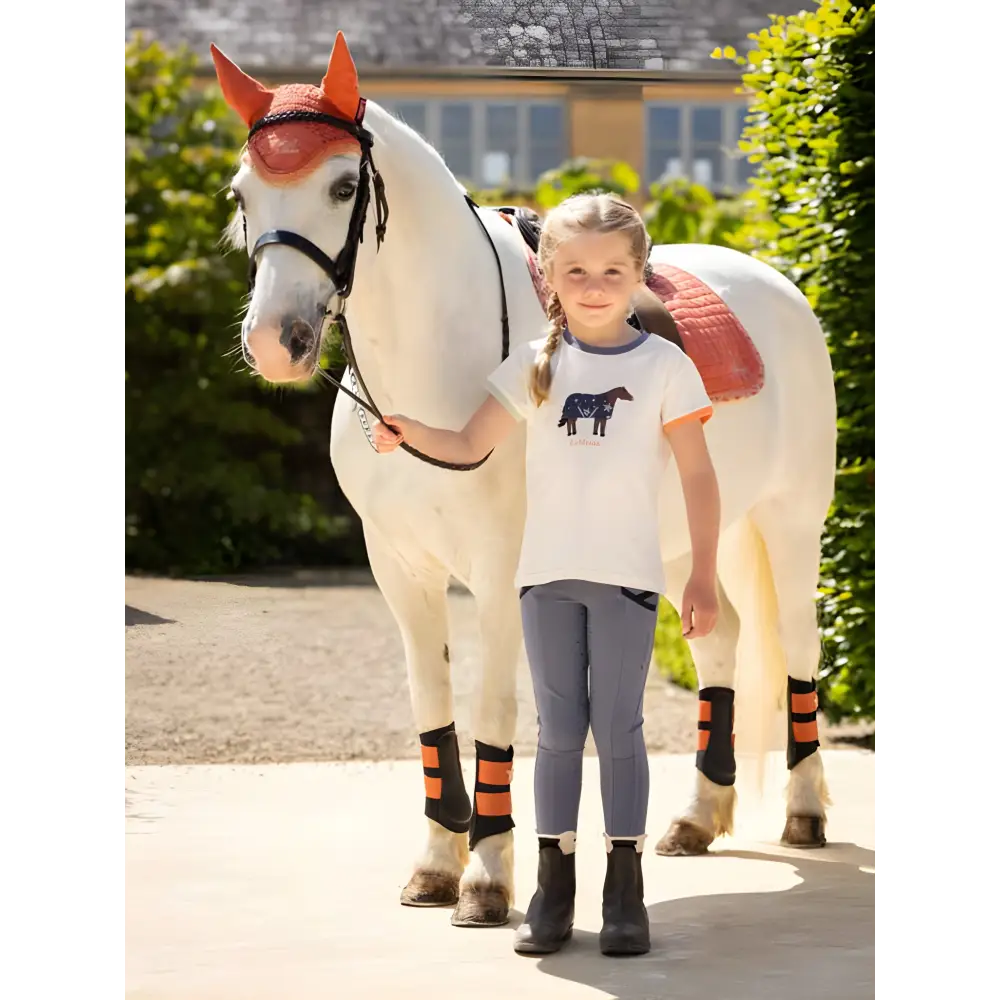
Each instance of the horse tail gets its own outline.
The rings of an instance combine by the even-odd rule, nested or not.
[[[722,581],[739,614],[741,624],[736,654],[735,751],[753,768],[757,795],[763,795],[767,774],[769,753],[783,748],[786,727],[785,702],[787,687],[787,665],[778,630],[777,599],[769,554],[763,537],[750,518],[746,517],[730,530],[726,564]]]
[[[557,427],[563,427],[567,422],[567,418],[564,414],[559,421],[557,425]]]

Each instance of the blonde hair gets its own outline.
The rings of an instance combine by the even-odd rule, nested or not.
[[[566,240],[585,232],[607,233],[620,232],[629,237],[631,254],[639,271],[646,275],[651,241],[640,215],[628,202],[614,194],[576,194],[562,202],[548,214],[541,229],[538,259],[547,280],[551,281],[551,269],[555,253]],[[547,302],[546,313],[549,323],[546,340],[536,357],[529,384],[530,394],[537,407],[548,398],[552,379],[551,361],[559,345],[566,320],[565,313],[556,293],[551,291]]]

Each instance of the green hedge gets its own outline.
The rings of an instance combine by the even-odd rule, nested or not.
[[[740,63],[746,67],[742,81],[752,94],[751,119],[741,146],[759,166],[756,188],[756,214],[739,236],[742,245],[788,274],[810,299],[826,332],[835,374],[838,403],[838,471],[835,500],[826,526],[819,606],[824,634],[824,654],[820,672],[821,705],[829,718],[874,718],[874,369],[875,219],[874,196],[874,3],[822,0],[815,10],[790,17],[772,17],[771,26],[749,36],[757,45]]]

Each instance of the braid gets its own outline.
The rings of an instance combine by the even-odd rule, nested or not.
[[[565,321],[563,308],[555,292],[550,292],[546,308],[546,314],[549,321],[549,327],[546,341],[536,358],[531,376],[530,393],[535,404],[539,406],[547,399],[552,379],[551,360],[560,342]]]

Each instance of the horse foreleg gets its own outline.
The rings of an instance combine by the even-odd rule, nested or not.
[[[419,568],[405,561],[382,535],[365,525],[365,536],[370,564],[377,583],[396,620],[403,641],[413,715],[419,735],[423,762],[428,839],[400,899],[404,905],[424,906],[451,905],[457,901],[459,881],[468,860],[468,832],[472,812],[459,763],[458,744],[454,729],[454,713],[447,642],[447,570],[430,560],[422,560]]]
[[[513,820],[510,788],[513,768],[513,741],[517,716],[516,673],[522,635],[517,594],[510,582],[513,571],[491,575],[489,587],[475,590],[482,648],[482,666],[473,707],[473,726],[476,742],[476,771],[473,818],[470,833],[471,861],[461,881],[459,900],[451,920],[455,926],[493,926],[505,924],[514,898],[514,875]]]
[[[685,811],[673,820],[667,832],[656,845],[656,853],[663,855],[693,855],[705,853],[712,842],[719,836],[732,833],[736,800],[733,729],[734,683],[739,622],[738,615],[720,583],[718,587],[719,614],[715,628],[708,636],[689,642],[697,674],[699,689],[695,786],[691,800]],[[690,557],[685,557],[667,567],[668,597],[675,608],[679,608],[690,570]]]

